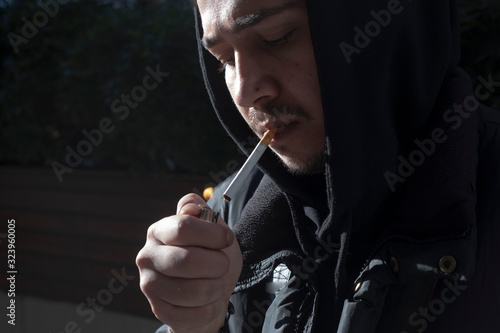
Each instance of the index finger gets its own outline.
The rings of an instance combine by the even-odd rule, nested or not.
[[[161,220],[149,227],[148,234],[148,238],[151,238],[158,243],[165,245],[204,247],[210,249],[223,249],[231,245],[234,240],[234,235],[230,229],[222,223],[211,223],[189,215],[176,215]]]
[[[190,193],[181,198],[178,202],[177,207],[177,213],[178,215],[182,211],[185,206],[191,204],[199,206],[206,206],[206,203],[204,199],[197,195],[193,193]]]

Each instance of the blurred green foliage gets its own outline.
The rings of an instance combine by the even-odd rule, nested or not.
[[[105,135],[102,143],[82,163],[82,167],[119,169],[137,171],[206,173],[212,170],[224,170],[227,160],[243,158],[221,127],[212,110],[204,87],[199,68],[192,13],[187,1],[139,1],[131,5],[121,6],[88,0],[72,1],[59,7],[59,12],[26,43],[19,43],[19,53],[14,52],[8,38],[10,31],[22,36],[23,17],[33,21],[33,15],[41,10],[37,1],[0,1],[0,30],[4,39],[0,46],[2,61],[0,104],[0,163],[7,164],[49,166],[53,160],[64,162],[68,144],[74,149],[84,137],[81,130],[98,128],[101,118],[111,118],[116,128],[112,133]],[[500,81],[500,0],[461,0],[463,28],[463,65],[473,78],[493,76],[495,81]],[[146,72],[146,66],[157,67],[171,74],[122,120],[111,109],[112,102],[123,94],[129,94],[134,87],[141,85]],[[483,103],[500,108],[500,88]]]
[[[1,11],[2,36],[8,43],[2,43],[3,69],[1,77],[1,163],[49,166],[53,159],[64,163],[67,144],[74,149],[84,137],[81,130],[98,128],[101,118],[111,118],[116,127],[84,160],[81,166],[142,171],[206,173],[210,170],[220,170],[230,158],[241,158],[235,146],[228,138],[215,116],[204,87],[199,66],[192,10],[187,2],[165,3],[146,1],[116,8],[113,4],[99,4],[95,1],[83,0],[60,5],[59,11],[27,44],[20,43],[17,55],[8,41],[7,34],[13,31],[22,37],[23,16],[33,22],[33,15],[41,10],[36,1],[15,1]],[[118,117],[124,114],[111,112],[111,104],[123,94],[130,94],[133,88],[143,84],[143,78],[147,75],[146,66],[170,73],[157,88],[149,92],[147,97],[123,120]]]
[[[481,83],[477,81],[478,76],[487,80],[490,75],[496,83],[500,82],[500,0],[460,0],[461,9],[462,33],[462,59],[461,66],[472,76],[474,87]],[[489,99],[480,101],[485,104],[500,109],[500,87],[497,86]]]

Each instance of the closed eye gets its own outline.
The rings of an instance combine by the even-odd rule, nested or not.
[[[232,57],[225,61],[220,61],[220,66],[219,64],[218,72],[221,73],[225,70],[227,65],[230,65],[234,64],[234,57]]]
[[[264,40],[264,43],[269,46],[274,46],[272,47],[280,46],[286,44],[294,31],[295,30],[292,30],[284,36],[278,39],[269,41],[270,40]]]
[[[278,47],[286,44],[289,40],[295,30],[292,30],[282,37],[278,39],[274,40],[264,40],[264,44],[267,46],[274,47]],[[220,63],[218,70],[219,73],[223,73],[228,65],[232,66],[233,64],[234,66],[234,57],[232,57],[224,61],[221,60]]]

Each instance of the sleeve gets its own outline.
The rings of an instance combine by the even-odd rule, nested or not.
[[[169,331],[169,329],[167,325],[164,325],[162,326],[155,331],[155,333],[168,333]]]

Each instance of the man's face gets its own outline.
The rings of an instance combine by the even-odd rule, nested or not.
[[[202,43],[221,63],[228,89],[240,113],[256,134],[262,136],[267,130],[275,127],[278,131],[270,146],[293,173],[315,173],[323,170],[325,142],[324,122],[318,78],[312,43],[310,36],[305,0],[198,0],[204,34]]]

